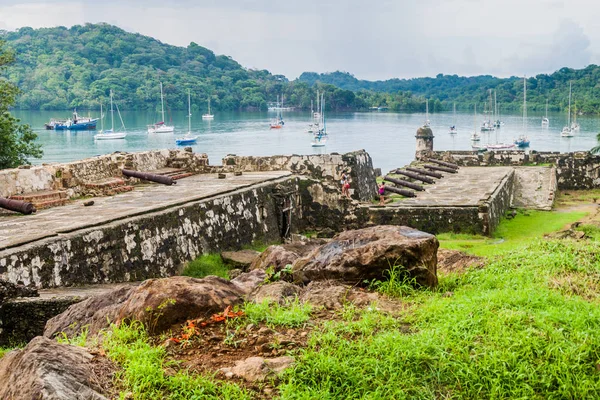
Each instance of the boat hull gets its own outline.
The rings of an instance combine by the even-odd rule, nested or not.
[[[169,133],[174,131],[174,127],[172,126],[167,126],[163,125],[161,126],[153,127],[149,127],[148,129],[148,133]]]
[[[94,136],[95,141],[96,140],[121,140],[126,138],[127,134],[125,133],[110,133],[106,134],[98,134]]]
[[[88,122],[67,124],[56,124],[52,127],[48,127],[48,123],[46,126],[46,129],[63,130],[95,130],[96,128],[98,119],[95,119]]]

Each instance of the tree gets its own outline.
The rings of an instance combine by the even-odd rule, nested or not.
[[[19,124],[19,120],[11,115],[7,109],[14,104],[19,91],[17,87],[4,79],[0,78],[0,169],[9,168],[13,168],[23,164],[29,164],[28,157],[40,158],[42,155],[41,145],[35,143],[37,136],[28,125],[23,125]],[[14,54],[4,48],[5,43],[0,40],[0,73],[4,70],[8,64],[14,62]]]
[[[596,154],[600,153],[600,133],[598,133],[597,136],[597,140],[599,143],[599,145],[592,148],[590,151],[592,154]]]

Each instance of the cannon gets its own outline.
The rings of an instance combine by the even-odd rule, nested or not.
[[[171,185],[176,184],[176,181],[171,178],[171,177],[155,174],[144,172],[123,169],[122,172],[124,176],[128,177],[132,177],[148,181],[150,181],[167,185]]]
[[[386,195],[388,191],[389,192],[402,195],[402,196],[409,197],[416,197],[416,196],[415,192],[411,191],[412,190],[401,189],[393,187],[389,187],[385,186]]]
[[[441,171],[451,173],[457,173],[458,171],[454,169],[446,167],[441,166],[429,165],[424,165],[425,168],[430,169],[436,171]]]
[[[455,164],[438,160],[434,159],[427,159],[428,162],[430,162],[446,167],[454,169],[459,169],[459,166]]]
[[[27,215],[29,215],[36,212],[36,208],[32,203],[23,201],[4,198],[0,197],[0,208],[2,208],[21,213]]]
[[[421,182],[432,184],[436,182],[432,179],[425,176],[414,173],[401,170],[396,170],[396,174],[402,175],[418,180],[423,181]]]
[[[397,185],[406,187],[419,191],[424,191],[425,189],[420,185],[406,181],[398,179],[387,177],[389,176],[384,176],[384,180],[391,182]]]
[[[438,173],[421,169],[409,167],[406,167],[406,170],[420,174],[424,175],[429,176],[440,179],[443,178],[443,175]]]

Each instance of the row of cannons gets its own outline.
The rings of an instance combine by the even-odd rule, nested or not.
[[[172,177],[145,172],[123,169],[122,173],[125,177],[136,178],[142,180],[154,182],[166,185],[172,185],[178,183]],[[0,197],[0,208],[1,208],[20,213],[25,215],[29,215],[36,212],[36,209],[32,203],[24,201]]]
[[[436,179],[440,179],[444,176],[439,172],[453,173],[457,173],[459,168],[456,164],[433,159],[424,160],[437,165],[427,164],[423,166],[424,169],[409,167],[405,167],[405,169],[398,169],[392,172],[397,175],[401,175],[426,184],[434,184]],[[404,180],[391,177],[387,175],[383,177],[386,182],[392,183],[396,186],[385,186],[386,195],[388,192],[401,195],[405,197],[416,197],[416,191],[424,191],[425,189],[422,185]]]

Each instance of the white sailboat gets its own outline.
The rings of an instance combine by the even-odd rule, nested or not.
[[[270,129],[280,129],[284,126],[284,122],[281,115],[281,106],[279,102],[279,96],[277,96],[277,113],[276,118],[272,120],[270,125]],[[282,96],[282,103],[283,101],[283,94]]]
[[[569,95],[568,116],[568,122],[567,126],[565,126],[561,132],[561,137],[573,137],[573,132],[571,128],[571,110],[570,112],[571,106],[572,85],[571,81],[570,83]]]
[[[543,127],[547,127],[549,126],[548,111],[548,100],[547,98],[546,103],[545,115],[542,119],[542,125]]]
[[[428,99],[426,99],[426,118],[423,127],[425,127],[429,128],[430,126],[430,122],[428,114]]]
[[[208,100],[208,110],[207,114],[203,114],[202,116],[202,120],[213,120],[215,115],[211,114],[211,99],[209,95]]]
[[[187,134],[181,137],[177,138],[176,139],[175,141],[177,145],[185,145],[192,144],[196,143],[198,136],[194,136],[191,131],[191,92],[188,88],[188,130]]]
[[[323,147],[326,145],[328,138],[325,119],[324,108],[325,101],[324,100],[324,95],[322,94],[320,103],[321,109],[319,114],[320,118],[320,122],[324,128],[318,129],[314,136],[313,140],[311,143],[311,147]]]
[[[450,128],[449,133],[452,134],[457,134],[456,121],[456,103],[454,103],[453,106],[453,124]]]
[[[174,126],[170,126],[165,124],[164,103],[163,89],[162,82],[160,82],[161,105],[161,116],[162,120],[152,125],[148,125],[148,133],[168,133],[174,131]]]
[[[119,110],[118,105],[115,104],[122,126],[121,132],[114,132],[114,121],[113,98],[113,93],[110,89],[111,115],[111,129],[106,132],[102,130],[101,133],[95,135],[94,138],[96,140],[112,140],[125,139],[126,135],[125,128],[123,120]],[[102,125],[103,128],[103,122]]]
[[[471,141],[474,142],[479,142],[480,140],[480,135],[477,130],[477,122],[476,103],[474,106],[474,131],[471,136]],[[472,145],[474,149],[479,149],[479,146]]]

